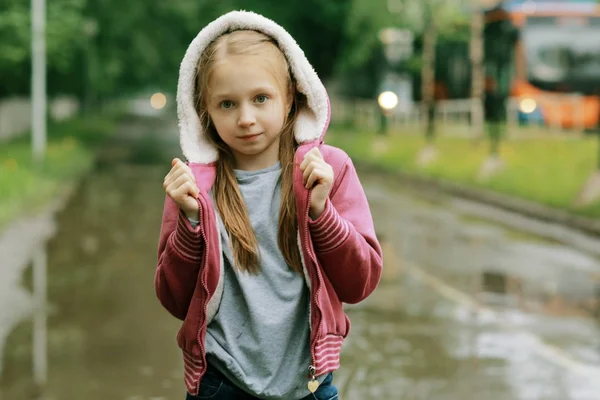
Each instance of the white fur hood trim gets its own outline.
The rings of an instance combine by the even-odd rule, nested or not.
[[[188,161],[194,163],[210,163],[216,161],[218,155],[216,150],[207,140],[201,127],[200,120],[194,106],[194,100],[196,68],[201,55],[208,45],[220,36],[228,31],[245,29],[259,31],[268,35],[275,39],[286,56],[297,81],[297,89],[307,97],[308,109],[301,110],[298,116],[295,127],[295,136],[298,143],[304,143],[318,139],[323,135],[328,126],[330,117],[330,106],[326,89],[307,59],[304,53],[289,33],[273,21],[256,13],[243,11],[234,11],[223,15],[203,28],[191,43],[186,52],[180,67],[177,91],[177,111],[179,122],[181,148]]]

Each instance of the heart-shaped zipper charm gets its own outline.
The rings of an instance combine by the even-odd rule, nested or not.
[[[315,393],[319,386],[319,382],[316,380],[312,380],[308,382],[308,388],[311,393]]]

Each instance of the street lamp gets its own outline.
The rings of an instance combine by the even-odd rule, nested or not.
[[[99,29],[98,23],[95,19],[87,18],[83,22],[83,33],[86,40],[84,66],[84,82],[83,109],[84,113],[89,113],[95,100],[95,92],[97,83],[96,68],[95,45],[94,40],[98,33]]]
[[[394,92],[390,91],[383,91],[378,97],[378,104],[381,110],[380,115],[380,133],[383,134],[387,133],[388,129],[388,117],[392,114],[393,110],[397,107],[398,103],[398,96]]]
[[[46,134],[47,100],[46,77],[46,52],[45,31],[46,9],[45,0],[32,0],[31,5],[32,33],[32,65],[31,86],[32,108],[32,147],[33,159],[39,167],[44,159],[46,148]]]
[[[378,97],[378,103],[384,114],[388,115],[395,109],[398,104],[398,96],[394,92],[390,91],[383,91]]]
[[[410,76],[404,72],[399,72],[399,68],[404,61],[411,57],[413,50],[413,33],[407,29],[402,29],[395,27],[386,27],[378,32],[378,37],[382,45],[386,61],[386,70],[380,83],[380,93],[378,97],[378,103],[381,110],[380,116],[381,120],[380,129],[380,133],[385,133],[388,128],[388,118],[397,108],[397,112],[405,113],[409,111],[412,106],[412,84]],[[388,6],[397,4],[392,2]]]

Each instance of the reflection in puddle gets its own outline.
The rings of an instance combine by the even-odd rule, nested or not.
[[[15,328],[26,322],[33,323],[32,334],[28,344],[31,348],[30,365],[30,376],[36,387],[42,387],[46,382],[47,376],[46,323],[47,303],[46,299],[47,277],[47,263],[46,242],[53,234],[55,230],[55,224],[49,218],[37,217],[17,222],[7,227],[0,237],[0,252],[3,256],[0,272],[0,377],[9,374],[5,360],[9,358],[4,354],[11,353],[13,349],[8,346],[8,338]],[[31,288],[21,286],[24,273],[29,268],[31,272]],[[54,203],[50,208],[58,206]]]
[[[74,196],[57,218],[58,233],[47,244],[48,283],[44,285],[42,270],[28,267],[26,262],[10,281],[0,278],[0,298],[9,293],[15,304],[32,305],[8,329],[5,336],[0,336],[0,346],[4,345],[3,370],[0,376],[0,398],[10,400],[38,398],[42,393],[45,399],[121,399],[180,398],[183,392],[181,358],[174,340],[179,323],[162,310],[154,294],[153,281],[156,258],[156,243],[164,196],[162,181],[165,172],[163,167],[129,165],[118,159],[98,170],[77,188]],[[4,334],[5,322],[11,311],[4,300],[0,305],[0,334]],[[45,298],[43,290],[47,290],[48,307],[35,308],[49,313],[47,317],[42,313],[32,313],[33,305]],[[47,385],[36,384],[47,376]],[[11,290],[3,290],[6,284]]]

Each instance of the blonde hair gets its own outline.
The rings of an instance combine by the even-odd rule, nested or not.
[[[228,56],[253,55],[272,62],[276,70],[276,78],[285,80],[281,86],[288,91],[282,98],[293,98],[291,109],[285,120],[281,135],[279,154],[282,172],[281,201],[278,229],[278,245],[287,264],[298,273],[302,273],[302,264],[296,237],[298,227],[295,198],[293,190],[293,174],[294,156],[297,145],[294,136],[294,125],[300,105],[305,99],[296,89],[295,81],[289,67],[287,60],[274,39],[264,34],[249,30],[240,30],[224,34],[210,44],[203,53],[197,66],[196,89],[196,108],[208,140],[218,149],[219,156],[216,165],[216,180],[214,186],[214,195],[216,206],[229,235],[237,269],[255,274],[259,272],[259,252],[257,239],[250,223],[246,206],[240,193],[234,173],[233,153],[229,147],[220,137],[210,118],[206,105],[209,88],[209,83],[214,64]]]

